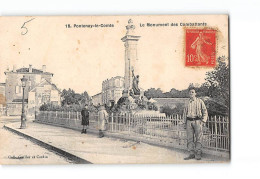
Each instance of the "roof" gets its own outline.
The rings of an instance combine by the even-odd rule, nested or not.
[[[93,97],[95,97],[101,95],[103,93],[99,92],[101,93],[98,93],[92,96]]]
[[[108,79],[102,81],[104,82],[101,83],[104,83],[111,80],[118,79],[124,79],[124,77],[120,76],[114,76],[116,77],[112,77]]]
[[[53,88],[54,87],[59,93],[63,93],[57,88],[57,86],[46,79],[44,78],[45,79],[41,79],[43,80],[32,89],[29,91],[32,91],[37,87],[41,85],[42,83],[46,82],[50,84],[50,86],[51,84]]]
[[[41,73],[48,75],[53,75],[53,73],[47,72],[43,72],[43,71],[38,69],[32,68],[32,73],[37,74],[43,74]],[[23,67],[24,68],[17,69],[16,72],[19,73],[29,73],[29,68]]]

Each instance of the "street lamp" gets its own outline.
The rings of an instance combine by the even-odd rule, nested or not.
[[[22,79],[21,77],[21,79],[23,92],[22,101],[22,111],[21,120],[21,124],[20,129],[25,129],[26,127],[26,120],[24,112],[24,90],[26,86],[27,78],[26,79],[24,74]]]

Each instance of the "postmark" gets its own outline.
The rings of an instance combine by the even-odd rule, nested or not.
[[[216,65],[216,30],[212,29],[186,29],[185,32],[186,33],[185,40],[185,66],[196,67],[215,67]]]

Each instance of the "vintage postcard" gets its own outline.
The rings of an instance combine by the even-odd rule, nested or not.
[[[133,15],[131,16],[48,16],[0,17],[0,49],[0,123],[0,164],[165,164],[176,163],[180,164],[197,163],[230,162],[230,93],[229,24],[228,15]]]

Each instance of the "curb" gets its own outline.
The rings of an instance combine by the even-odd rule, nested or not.
[[[68,152],[54,146],[37,139],[33,137],[23,133],[19,131],[5,125],[4,124],[4,128],[21,136],[27,139],[28,139],[33,142],[49,150],[56,152],[64,157],[69,159],[73,161],[76,164],[92,164],[92,163],[86,160],[72,154]]]

